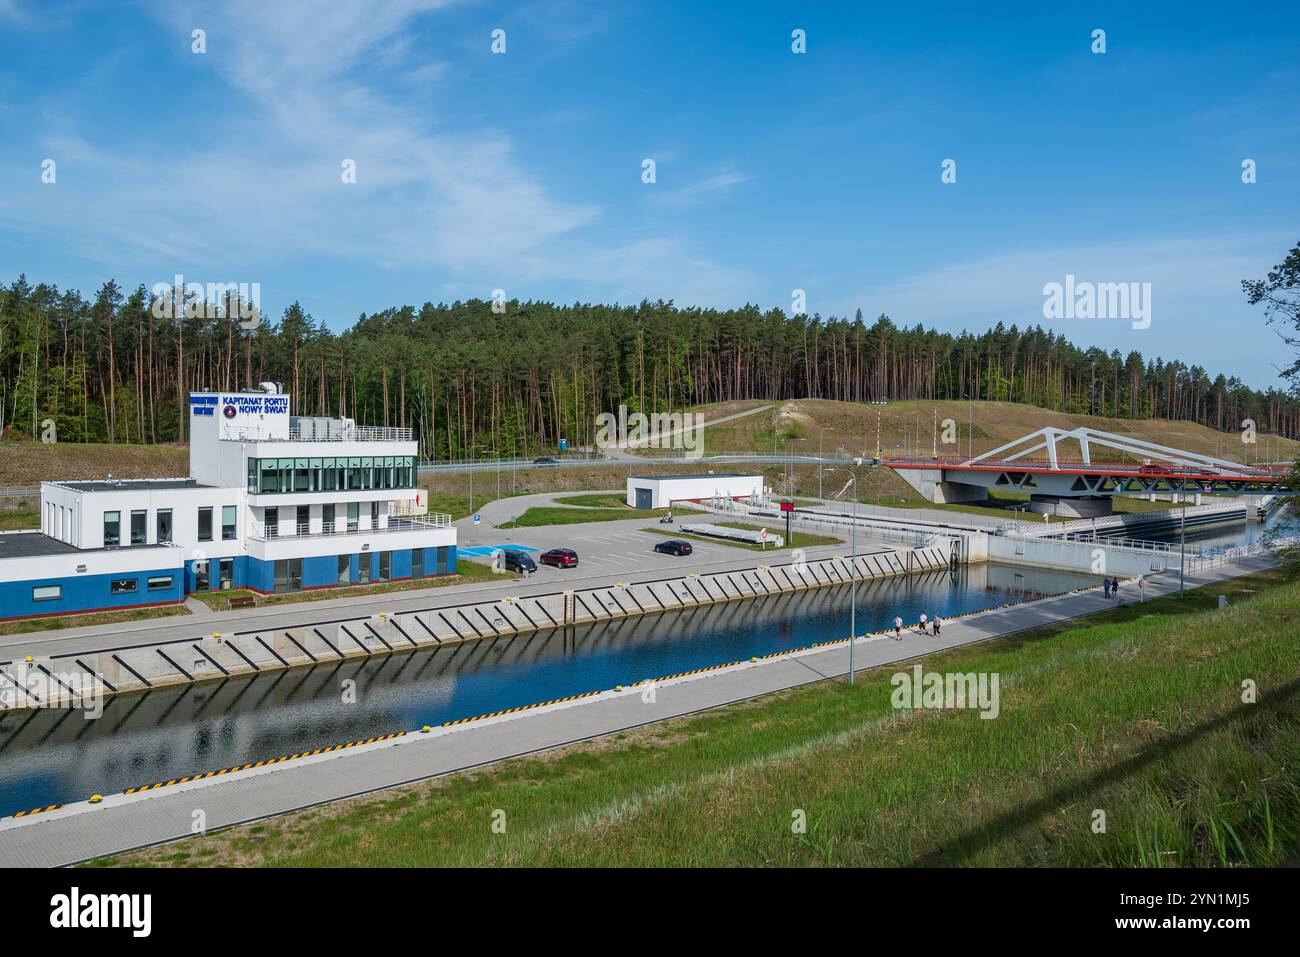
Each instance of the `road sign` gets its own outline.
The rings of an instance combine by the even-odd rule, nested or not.
[[[481,517],[478,513],[473,516],[473,522],[476,526],[480,524]]]
[[[789,512],[794,510],[794,502],[786,502],[784,501],[779,503],[781,511]]]

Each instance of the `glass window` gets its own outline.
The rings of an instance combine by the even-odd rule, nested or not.
[[[147,510],[132,510],[130,517],[130,544],[135,545],[142,545],[147,543]]]
[[[247,491],[255,494],[258,490],[258,461],[255,459],[249,459],[247,465],[248,470],[247,477]]]
[[[350,501],[347,505],[347,530],[351,532],[359,529],[359,503]]]
[[[341,554],[338,558],[338,573],[337,580],[339,584],[350,584],[350,556]]]
[[[156,541],[159,543],[168,543],[172,542],[172,509],[159,509],[156,513]]]
[[[112,579],[110,585],[110,593],[116,595],[133,593],[137,591],[138,580],[135,578],[127,578],[125,579]]]
[[[391,576],[391,552],[385,551],[379,553],[378,560],[378,572],[377,581],[388,581]]]
[[[259,460],[260,479],[259,490],[263,493],[272,493],[279,490],[279,473],[277,467],[277,460],[273,459]]]
[[[296,507],[296,525],[295,534],[300,535],[308,535],[310,532],[310,506],[305,505],[301,505]]]
[[[213,507],[202,507],[198,509],[198,541],[211,541],[213,537]]]
[[[370,502],[370,526],[373,530],[379,527],[379,501]]]
[[[223,590],[231,588],[233,581],[234,558],[223,558],[219,560],[219,588]]]
[[[237,507],[233,505],[222,506],[222,540],[227,541],[236,539],[236,511]]]
[[[195,577],[195,591],[208,591],[210,583],[207,560],[199,560],[194,562],[193,568]]]
[[[334,531],[335,515],[335,505],[332,503],[322,505],[322,530],[324,534],[329,534]]]
[[[173,585],[173,576],[150,576],[147,581],[147,586],[149,591],[170,590]]]
[[[265,533],[267,538],[278,537],[278,507],[269,507],[264,510],[264,515]]]
[[[46,586],[37,586],[32,589],[32,601],[43,601],[56,600],[61,598],[61,585],[48,585]]]
[[[369,584],[371,580],[372,562],[372,556],[368,553],[362,553],[360,557],[358,583],[363,584]]]
[[[105,547],[117,547],[120,543],[120,511],[105,511],[103,515],[103,538]]]
[[[424,548],[416,548],[412,550],[412,578],[420,578],[424,576],[423,565]]]

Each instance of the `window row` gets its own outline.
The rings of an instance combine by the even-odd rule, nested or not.
[[[122,543],[122,516],[120,511],[104,511],[103,516],[103,547],[119,547]],[[129,545],[147,545],[148,509],[129,511]],[[158,509],[155,514],[155,543],[160,544],[170,544],[173,540],[173,509]],[[214,536],[214,507],[200,507],[197,511],[197,540],[202,541],[212,541]],[[221,541],[231,541],[237,539],[237,505],[221,506]]]
[[[58,600],[62,598],[62,585],[44,585],[32,587],[32,600],[36,602]],[[139,588],[139,578],[130,578],[110,579],[110,595],[120,595],[137,593]],[[161,575],[159,576],[146,576],[146,587],[148,591],[167,591],[172,589],[175,576]]]
[[[416,459],[412,456],[364,457],[281,458],[248,459],[247,489],[250,493],[261,494],[329,491],[403,489],[416,487]]]

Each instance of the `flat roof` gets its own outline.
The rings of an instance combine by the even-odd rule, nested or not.
[[[649,481],[660,481],[704,479],[736,478],[759,479],[761,475],[746,473],[702,473],[698,474],[675,475],[657,476],[629,476],[630,479]]]
[[[161,490],[199,487],[199,483],[193,479],[146,479],[132,480],[121,480],[66,481],[51,483],[59,486],[82,492],[110,491],[119,490],[125,491],[146,490]]]
[[[153,544],[125,546],[110,549],[100,548],[82,549],[49,536],[39,531],[0,532],[0,560],[20,558],[27,558],[62,555],[83,555],[108,551],[134,551],[161,548],[168,548],[173,546]]]

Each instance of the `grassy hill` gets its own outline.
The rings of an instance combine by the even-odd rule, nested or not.
[[[904,401],[878,405],[808,399],[779,403],[770,411],[709,427],[707,421],[770,404],[758,401],[722,403],[695,408],[706,417],[705,452],[772,452],[775,425],[777,448],[803,454],[816,453],[820,439],[824,450],[875,455],[878,417],[881,449],[885,457],[916,451],[919,431],[920,454],[929,456],[934,448],[935,421],[953,420],[960,445],[939,446],[939,454],[966,454],[968,447],[968,423],[973,419],[973,453],[979,454],[1048,425],[1069,429],[1084,426],[1241,462],[1247,448],[1238,432],[1219,432],[1196,423],[1162,420],[1135,420],[1065,414],[1025,404],[1001,402]],[[1263,435],[1249,449],[1251,461],[1278,457],[1292,462],[1300,453],[1300,441]]]
[[[110,472],[117,478],[175,477],[188,475],[188,451],[186,446],[168,445],[150,446],[146,445],[55,443],[0,441],[0,486],[33,486],[48,480],[89,480],[104,479]]]

